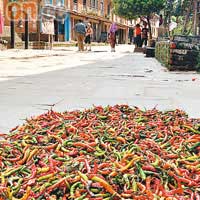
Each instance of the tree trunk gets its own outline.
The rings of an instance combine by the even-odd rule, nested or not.
[[[189,4],[186,14],[184,22],[183,33],[183,34],[187,32],[187,24],[188,24],[191,11],[192,6],[193,4],[193,0],[190,0],[189,3]]]
[[[193,34],[196,35],[197,35],[197,0],[194,0],[194,5],[193,18]]]
[[[149,29],[149,39],[152,39],[152,36],[151,25],[149,16],[147,16],[147,21]]]

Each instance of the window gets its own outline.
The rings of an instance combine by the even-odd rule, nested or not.
[[[91,0],[91,7],[94,8],[95,8],[95,0]]]
[[[197,2],[197,12],[200,13],[200,2]]]
[[[87,0],[83,0],[83,6],[86,6],[87,2]]]
[[[59,6],[64,6],[64,0],[56,0],[56,5]]]
[[[53,2],[53,0],[45,0],[45,4],[52,4]]]
[[[101,0],[100,5],[100,9],[102,16],[104,13],[104,2],[105,1]]]
[[[98,0],[96,0],[95,3],[95,7],[98,11]]]
[[[111,12],[111,5],[109,4],[107,8],[107,15],[110,16]]]
[[[78,9],[78,4],[77,0],[73,0],[73,10],[77,11]]]

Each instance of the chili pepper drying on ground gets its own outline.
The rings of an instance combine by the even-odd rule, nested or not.
[[[199,199],[200,177],[200,154],[199,135],[200,119],[189,119],[187,115],[182,111],[177,109],[173,111],[161,112],[155,109],[142,111],[138,108],[125,105],[116,105],[104,107],[100,106],[82,111],[74,111],[59,113],[51,110],[41,115],[27,120],[24,124],[13,129],[8,135],[0,134],[1,139],[0,148],[0,199],[6,200],[10,199],[17,200],[43,200],[53,199],[98,200],[139,199],[143,200],[166,199],[188,199],[195,200]]]

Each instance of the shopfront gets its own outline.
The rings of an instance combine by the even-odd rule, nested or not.
[[[128,28],[121,25],[118,25],[117,38],[119,44],[124,44],[128,42]]]
[[[42,10],[43,10],[42,17],[49,18],[53,19],[53,23],[52,24],[53,30],[54,40],[58,42],[59,41],[69,41],[70,39],[70,27],[71,29],[70,20],[70,14],[66,9],[65,7],[59,7],[51,6],[47,5],[49,6],[44,6]],[[40,31],[43,32],[43,30]]]
[[[93,34],[92,41],[96,41],[94,42],[98,41],[99,38],[101,33],[99,25],[100,25],[100,24],[99,20],[91,18],[88,18],[87,21],[88,22],[90,23],[93,29]],[[71,25],[71,40],[76,40],[76,38],[75,33],[73,29],[74,27],[79,21],[80,20],[84,22],[86,20],[86,16],[83,16],[75,14],[71,14],[71,21],[70,19]]]

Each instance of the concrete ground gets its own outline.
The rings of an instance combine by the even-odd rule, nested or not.
[[[195,72],[169,72],[163,67],[153,58],[145,58],[143,54],[139,53],[133,53],[133,46],[129,45],[116,46],[116,52],[111,54],[109,46],[93,47],[92,52],[78,53],[76,47],[69,47],[61,49],[57,48],[51,51],[47,50],[9,50],[0,52],[0,132],[7,132],[12,128],[19,124],[23,123],[25,119],[45,112],[53,106],[53,110],[60,111],[89,108],[94,105],[101,105],[128,104],[132,106],[140,106],[142,109],[155,107],[162,110],[166,110],[178,108],[184,110],[192,117],[200,117],[200,75]]]

